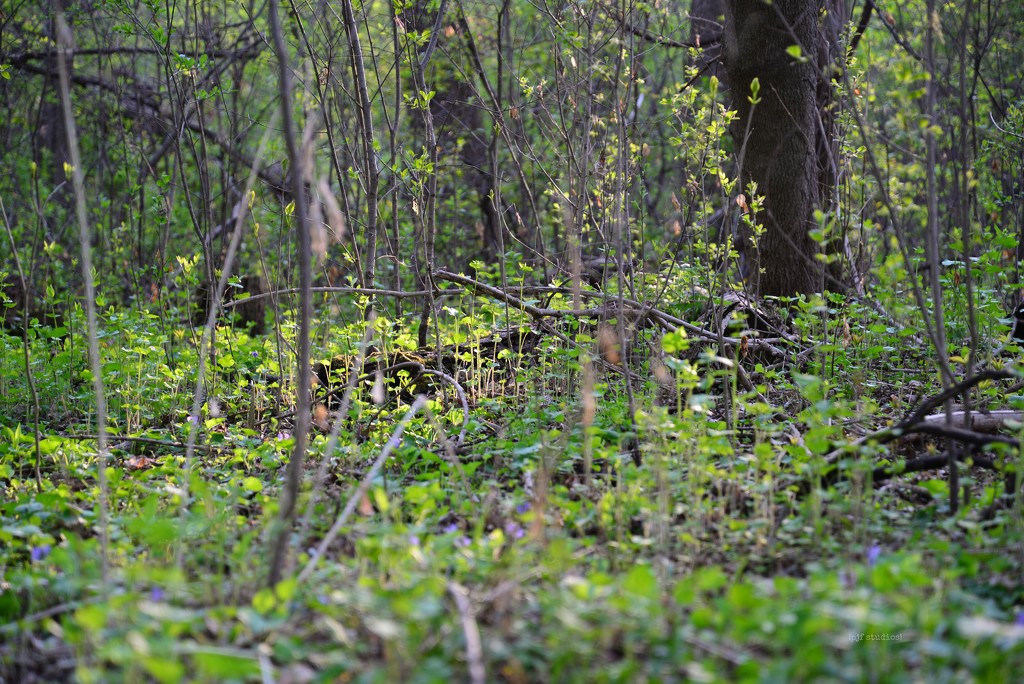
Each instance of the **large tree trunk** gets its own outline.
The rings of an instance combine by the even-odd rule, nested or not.
[[[824,269],[817,255],[821,250],[809,233],[814,226],[814,210],[822,206],[822,154],[831,144],[831,134],[819,114],[822,80],[830,87],[830,50],[819,19],[826,0],[775,0],[770,4],[762,0],[726,0],[724,45],[727,77],[739,116],[732,131],[741,160],[741,192],[746,193],[751,181],[757,184],[757,193],[764,196],[763,209],[754,220],[766,229],[759,239],[741,222],[738,245],[748,286],[754,294],[785,296],[822,291],[824,284]],[[751,82],[756,78],[760,84],[759,102],[751,103]],[[796,44],[801,49],[797,56],[786,51]]]

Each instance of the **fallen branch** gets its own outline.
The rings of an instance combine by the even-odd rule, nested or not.
[[[1021,446],[1019,439],[996,433],[998,429],[1006,425],[1007,420],[1021,420],[1021,412],[1004,410],[988,413],[971,413],[972,427],[968,429],[966,411],[958,411],[947,417],[945,413],[928,415],[947,401],[965,393],[982,382],[1018,378],[1021,374],[1009,369],[983,371],[923,401],[896,425],[884,428],[831,451],[823,460],[830,469],[821,476],[821,484],[828,486],[845,479],[845,473],[835,466],[849,453],[867,444],[884,445],[912,435],[930,435],[948,438],[966,445],[967,451],[957,454],[956,461],[963,462],[969,458],[973,465],[1001,473],[1005,470],[1001,463],[977,452],[990,445],[1000,443],[1018,451]],[[901,470],[894,471],[892,466],[877,467],[872,472],[873,482],[882,482],[898,475],[949,466],[949,454],[924,457],[906,462]],[[802,497],[812,489],[812,480],[806,479],[799,482],[797,491]],[[1010,472],[1007,476],[1007,489],[1016,489]]]
[[[870,443],[882,445],[913,434],[930,434],[950,437],[954,439],[978,446],[982,446],[992,443],[1004,443],[1016,448],[1020,447],[1019,440],[998,435],[982,434],[982,430],[968,430],[963,428],[965,417],[963,412],[958,412],[959,417],[950,424],[945,420],[945,415],[929,415],[948,400],[955,398],[983,382],[1018,378],[1021,374],[1009,369],[984,371],[964,380],[942,392],[925,400],[898,423],[862,437],[838,448],[826,455],[825,462],[831,465],[835,463],[851,451]],[[981,413],[971,413],[974,418],[986,415]]]
[[[134,443],[178,449],[187,449],[187,444],[181,442],[144,437],[125,436],[108,433],[108,440],[110,440],[112,449],[121,447],[123,443]],[[61,439],[76,440],[94,441],[98,439],[98,435],[94,434],[72,434],[68,435],[58,435]],[[196,449],[209,453],[226,449],[226,447],[222,449],[208,445],[195,445]]]
[[[604,296],[609,301],[605,305],[583,309],[560,309],[539,307],[531,304],[499,288],[486,284],[464,275],[452,273],[443,269],[434,272],[434,278],[459,284],[479,294],[493,298],[527,314],[538,321],[547,318],[563,318],[567,317],[588,318],[614,317],[619,314],[618,306],[620,302],[617,298]],[[733,346],[744,345],[744,339],[727,336],[721,336],[716,332],[694,325],[665,312],[629,299],[622,299],[623,315],[630,315],[639,320],[647,320],[667,331],[673,332],[680,328],[702,339],[716,343],[721,342]],[[754,338],[746,338],[747,348],[764,349],[783,357],[784,352],[772,344],[770,340]]]
[[[974,411],[970,413],[970,426],[967,425],[967,411],[953,411],[947,423],[947,417],[944,413],[928,415],[923,419],[927,423],[941,424],[956,428],[971,429],[978,433],[992,434],[1009,427],[1009,423],[1014,422],[1020,423],[1024,422],[1024,412],[1013,410],[997,410],[988,412],[982,412]]]
[[[310,287],[311,293],[329,293],[392,297],[400,299],[422,297],[429,295],[431,291],[423,290],[406,291],[385,289],[336,286]],[[287,288],[243,297],[239,297],[222,305],[225,310],[247,303],[270,297],[277,297],[285,295],[296,294],[300,293],[300,288]],[[450,293],[443,290],[434,293],[436,297]],[[451,293],[457,293],[457,289]]]

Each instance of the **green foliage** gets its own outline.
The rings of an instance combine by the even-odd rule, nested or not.
[[[876,17],[838,80],[835,202],[818,210],[812,236],[854,289],[788,301],[751,302],[733,235],[739,225],[762,240],[763,187],[739,187],[733,113],[718,77],[699,68],[703,53],[652,39],[685,32],[678,6],[649,6],[622,18],[601,4],[365,3],[356,8],[355,33],[293,6],[285,17],[309,191],[317,208],[312,370],[298,367],[292,198],[282,191],[291,172],[274,114],[279,108],[276,58],[267,48],[268,18],[246,6],[107,1],[67,9],[77,45],[72,98],[85,169],[87,221],[94,235],[100,361],[110,450],[101,461],[71,192],[53,82],[49,10],[1,5],[0,90],[5,115],[0,350],[0,679],[73,677],[84,682],[274,681],[443,682],[468,680],[481,664],[489,682],[1012,681],[1024,667],[1024,523],[1020,499],[1006,507],[1007,479],[962,464],[960,511],[951,515],[948,473],[905,471],[913,458],[938,455],[946,443],[876,438],[941,387],[940,359],[958,379],[981,368],[1020,367],[1010,310],[1018,302],[1024,100],[1002,64],[1020,64],[1022,9],[1010,6],[957,57],[959,8],[942,7],[936,73],[942,114],[933,122],[921,116],[929,78],[919,62],[925,3],[905,2],[899,17]],[[285,580],[268,587],[267,576],[293,447],[296,374],[321,370]],[[930,264],[923,247],[928,215],[926,130],[938,136],[941,260]],[[242,245],[208,349],[200,351],[211,293],[236,228]],[[1020,387],[998,380],[971,391],[973,412],[1024,407]],[[1021,475],[1024,455],[1006,439],[970,455]],[[247,275],[272,283],[269,310],[246,322]],[[939,352],[928,337],[940,306],[949,347]],[[397,438],[396,428],[420,393],[430,398]],[[16,261],[30,277],[28,298],[11,286]],[[368,120],[351,74],[367,76]],[[756,103],[767,94],[756,79],[744,95]],[[263,174],[248,196],[241,191],[255,167]],[[390,455],[355,494],[385,448]],[[440,5],[450,13],[432,36]],[[926,284],[936,274],[941,302]]]

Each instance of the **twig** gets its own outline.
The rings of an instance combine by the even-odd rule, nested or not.
[[[441,0],[440,7],[438,11],[432,31],[426,48],[419,64],[420,73],[424,72],[431,57],[437,46],[437,39],[441,32],[441,29],[447,9],[449,0]]]
[[[938,407],[982,382],[1017,378],[1020,374],[1008,369],[983,371],[925,400],[896,425],[889,426],[835,449],[825,456],[825,463],[832,465],[847,453],[867,443],[886,444],[904,436],[916,433],[935,434],[935,423],[940,419],[927,415]],[[972,443],[978,443],[982,436],[972,431],[950,427],[949,419],[943,414],[948,424],[942,428],[948,431],[940,434],[958,439],[957,435]],[[984,443],[998,442],[1007,443],[1006,438],[1000,437]]]
[[[532,305],[501,289],[481,282],[467,276],[456,274],[442,269],[434,272],[434,278],[463,285],[481,294],[494,298],[528,314],[536,320],[547,318],[581,317],[596,318],[606,315],[616,316],[618,311],[604,306],[581,309],[563,309],[543,308]],[[715,342],[723,341],[730,345],[740,345],[744,340],[733,337],[721,337],[716,333],[692,324],[659,310],[625,298],[622,303],[627,312],[639,318],[644,318],[671,331],[680,328],[703,339]],[[747,341],[748,347],[766,349],[776,355],[785,356],[784,352],[766,340],[754,338]]]
[[[963,443],[979,447],[986,446],[990,444],[1003,444],[1019,450],[1020,444],[1018,439],[997,434],[987,434],[941,424],[931,421],[921,421],[905,429],[903,434],[926,434],[948,438]]]
[[[378,192],[380,171],[377,153],[372,104],[367,81],[364,54],[360,40],[359,28],[356,22],[352,0],[343,0],[341,6],[343,23],[348,41],[349,52],[356,88],[358,119],[362,147],[366,188],[364,196],[366,204],[366,223],[364,228],[366,240],[366,262],[360,275],[360,283],[365,286],[374,283],[378,232]]]
[[[715,46],[721,44],[721,37],[720,35],[700,44],[672,39],[659,34],[654,34],[647,29],[635,26],[630,22],[618,11],[608,8],[609,12],[622,28],[634,35],[647,41],[665,47],[688,49],[693,48],[701,49]]]
[[[374,288],[348,287],[344,286],[332,287],[310,287],[310,293],[328,293],[382,296],[397,298],[411,298],[428,296],[430,292],[426,290],[405,291]],[[270,297],[278,297],[284,295],[297,294],[301,292],[301,288],[286,288],[239,298],[223,305],[222,309],[229,309],[239,305]],[[448,291],[440,290],[434,296],[440,296],[447,295]]]
[[[293,432],[294,446],[287,468],[285,485],[278,515],[276,535],[268,576],[268,585],[273,586],[281,579],[288,553],[290,529],[295,516],[299,490],[309,436],[311,383],[309,370],[311,317],[312,309],[310,288],[312,283],[310,221],[305,183],[307,174],[311,172],[299,147],[293,116],[293,75],[288,63],[288,46],[284,38],[280,17],[278,0],[269,0],[269,16],[278,69],[278,84],[284,140],[290,167],[290,177],[295,205],[294,224],[300,285],[300,297],[298,335],[296,344],[297,388],[297,416]]]
[[[67,602],[25,616],[15,621],[0,625],[0,634],[13,634],[17,633],[25,626],[53,617],[73,611],[83,606],[99,603],[107,600],[102,596],[94,596],[86,599]]]
[[[90,232],[85,197],[84,178],[78,141],[77,128],[71,103],[69,58],[73,53],[73,36],[64,16],[64,9],[61,2],[57,2],[55,8],[58,45],[57,54],[60,88],[60,98],[70,161],[75,203],[75,212],[79,229],[81,273],[84,282],[89,362],[93,378],[97,433],[97,479],[99,490],[98,506],[99,510],[99,531],[101,554],[101,571],[103,594],[109,591],[109,509],[106,469],[108,454],[106,429],[107,421],[107,409],[98,337],[98,325]]]
[[[923,457],[904,462],[900,468],[897,464],[877,467],[872,472],[872,480],[876,483],[883,482],[896,476],[936,469],[944,467],[948,464],[948,454],[942,454]],[[980,455],[958,453],[957,461],[963,462],[970,459],[974,465],[992,471],[1001,472],[1001,468],[993,460]]]
[[[334,523],[315,550],[307,564],[297,578],[300,583],[306,581],[315,569],[319,561],[333,542],[350,517],[394,449],[401,444],[401,437],[414,416],[426,404],[427,398],[421,394],[414,402],[396,427],[392,435],[373,464],[349,499],[345,507],[338,516]]]
[[[333,426],[323,452],[303,518],[300,524],[300,531],[298,537],[299,542],[304,545],[307,532],[310,527],[318,498],[325,482],[331,458],[339,442],[343,422],[342,418],[347,415],[354,390],[364,366],[366,355],[375,331],[376,311],[371,308],[368,312],[364,334],[358,349],[357,356],[353,365],[350,370],[349,377],[338,413],[338,418]]]
[[[470,415],[470,411],[465,391],[459,382],[451,376],[441,371],[427,368],[422,368],[419,374],[426,375],[433,375],[441,378],[453,386],[461,405],[463,412],[463,422],[462,427],[456,441],[456,448],[461,448],[464,442]]]
[[[460,615],[466,646],[466,656],[470,677],[470,681],[474,684],[483,684],[486,680],[486,671],[483,659],[483,653],[481,637],[474,613],[474,609],[467,589],[456,582],[449,582],[448,589],[454,600]]]
[[[909,42],[900,35],[895,26],[895,21],[890,25],[891,14],[882,10],[878,5],[877,0],[867,0],[870,4],[874,5],[876,12],[880,15],[883,24],[898,45],[903,48],[906,52],[918,62],[922,61],[922,57],[909,43]]]
[[[247,211],[247,203],[240,208],[235,219],[235,228],[224,259],[222,273],[217,285],[200,341],[192,407],[187,421],[188,433],[182,471],[185,475],[182,479],[182,490],[180,514],[183,526],[190,507],[190,472],[197,443],[199,417],[204,400],[204,383],[209,350],[215,331],[215,327],[218,314],[244,231],[243,226]],[[257,171],[271,131],[277,119],[276,113],[261,140],[247,181],[244,196],[248,196],[255,186]],[[181,535],[176,562],[182,563],[185,556],[186,535]]]
[[[1019,140],[1024,140],[1024,136],[1018,134],[1000,127],[996,121],[993,114],[990,111],[989,116],[991,121],[997,130],[1007,135],[1018,139]]]
[[[14,263],[20,280],[22,292],[22,311],[23,321],[21,341],[27,383],[32,397],[34,446],[35,450],[35,477],[38,490],[42,492],[40,432],[41,412],[38,391],[31,362],[31,354],[29,340],[30,299],[31,295],[28,280],[25,275],[17,248],[17,244],[12,232],[2,197],[0,197],[0,212],[12,251]]]
[[[177,449],[187,449],[189,445],[181,442],[144,437],[119,435],[111,433],[107,433],[107,438],[111,443],[118,442],[130,442]],[[60,439],[89,441],[98,439],[98,435],[94,434],[59,434]],[[198,444],[193,446],[193,448],[209,453],[224,450],[210,445]]]
[[[1002,380],[1020,378],[1020,373],[1007,369],[990,369],[979,373],[960,382],[950,387],[941,393],[925,401],[902,421],[900,425],[912,424],[924,420],[926,415],[932,412],[939,406],[983,382],[988,381]]]
[[[1015,378],[1020,375],[1008,369],[983,371],[924,401],[897,425],[884,428],[831,451],[823,460],[825,466],[834,467],[848,453],[865,444],[886,444],[912,434],[927,434],[939,436],[967,445],[969,450],[965,455],[952,447],[940,456],[931,456],[907,462],[899,472],[893,472],[891,466],[877,467],[873,472],[873,477],[876,482],[884,481],[897,475],[945,466],[954,469],[956,463],[970,458],[976,466],[1003,473],[1002,465],[985,456],[977,455],[977,451],[991,444],[1003,444],[1019,451],[1021,444],[1018,439],[998,434],[988,434],[958,426],[953,420],[958,417],[962,426],[965,418],[964,412],[946,412],[934,415],[924,415],[986,380],[1007,379]],[[845,474],[837,468],[822,477],[822,484],[831,485],[845,478]],[[802,480],[797,488],[801,495],[807,494],[812,486],[811,480]]]

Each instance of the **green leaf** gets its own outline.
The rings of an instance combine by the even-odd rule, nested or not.
[[[243,479],[242,485],[245,490],[251,492],[263,492],[263,484],[259,479],[253,476],[249,476]]]
[[[75,611],[74,615],[75,621],[84,631],[97,633],[104,628],[106,624],[107,612],[107,607],[103,605],[97,604],[84,606]]]
[[[180,661],[161,658],[149,657],[145,657],[140,660],[144,668],[151,676],[160,682],[169,683],[178,682],[183,680],[185,675],[185,670],[184,666]]]
[[[21,613],[21,604],[16,593],[12,590],[8,590],[0,594],[0,622],[7,623],[15,620]]]
[[[252,600],[252,606],[257,612],[264,615],[270,613],[277,605],[277,599],[273,591],[266,589],[262,589],[255,594]]]
[[[638,565],[633,567],[627,575],[623,583],[623,590],[628,593],[645,599],[652,600],[656,599],[660,593],[660,589],[657,578],[652,568],[647,565]]]
[[[713,566],[700,569],[694,573],[692,583],[700,590],[706,592],[713,592],[718,590],[725,586],[728,582],[728,575],[719,567]]]
[[[278,583],[274,589],[275,594],[281,602],[287,602],[293,599],[297,591],[298,583],[295,578],[288,578]]]
[[[147,545],[157,547],[169,544],[177,539],[179,531],[178,521],[164,518],[154,518],[146,517],[131,520],[127,524],[128,529],[143,540]]]
[[[756,77],[752,79],[750,89],[751,87],[751,94],[748,100],[753,104],[759,103],[759,98],[760,84],[759,79]]]
[[[662,347],[665,353],[672,354],[684,351],[688,348],[689,343],[686,337],[685,329],[680,328],[675,331],[667,333],[662,337]]]
[[[193,659],[199,673],[204,679],[221,681],[222,680],[243,681],[251,677],[258,676],[260,671],[258,663],[255,659],[236,654],[204,650],[193,654]]]

